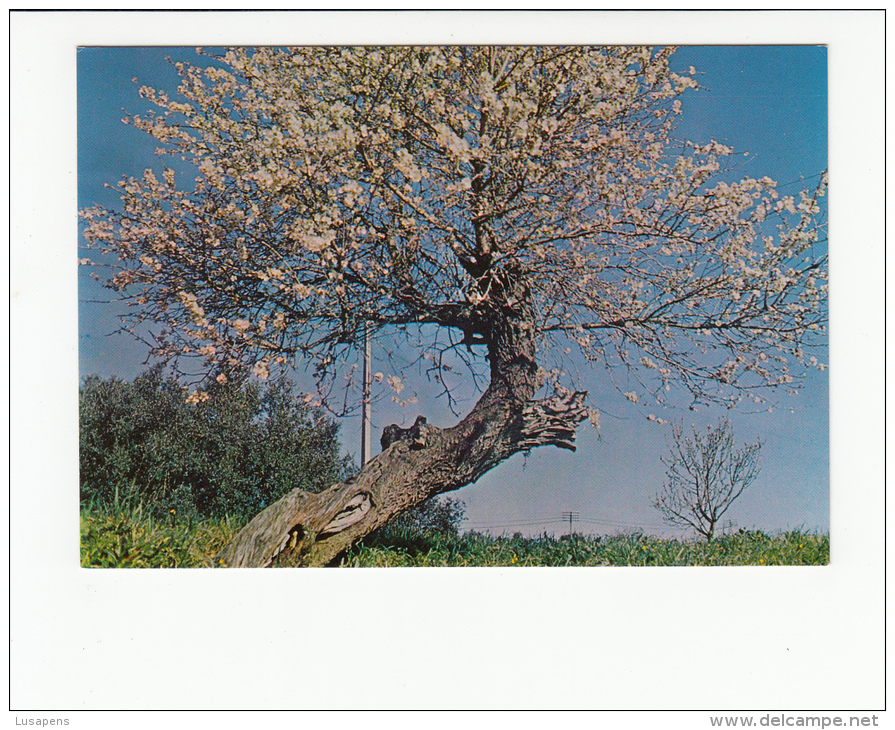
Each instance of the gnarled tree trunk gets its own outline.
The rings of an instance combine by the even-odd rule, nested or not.
[[[584,393],[558,393],[546,400],[531,400],[538,388],[531,311],[523,284],[511,287],[507,285],[503,308],[491,307],[487,315],[458,325],[473,330],[487,343],[491,370],[491,384],[468,416],[454,427],[443,429],[423,424],[389,446],[352,478],[317,495],[296,489],[257,515],[215,558],[219,567],[322,566],[332,564],[357,541],[404,511],[433,496],[466,486],[517,452],[548,444],[574,450],[575,427],[585,416]]]
[[[317,495],[296,489],[257,515],[217,556],[216,563],[219,567],[320,566],[331,564],[352,545],[393,517],[435,495],[460,488],[475,481],[486,472],[515,453],[543,445],[552,445],[574,450],[575,426],[584,418],[583,393],[572,393],[539,401],[528,402],[521,408],[498,401],[476,408],[457,426],[448,429],[426,428],[419,439],[398,441],[368,463],[356,476]]]

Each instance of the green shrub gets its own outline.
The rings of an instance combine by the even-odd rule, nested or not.
[[[262,389],[254,384],[213,383],[207,390],[207,399],[190,403],[186,389],[174,378],[164,376],[160,368],[153,368],[129,383],[116,379],[87,378],[80,391],[80,484],[82,508],[90,512],[142,508],[151,517],[162,520],[174,510],[180,519],[204,520],[225,515],[253,515],[296,486],[314,493],[343,480],[350,471],[350,463],[339,457],[338,426],[319,412],[307,407],[293,396],[291,384],[283,378]]]

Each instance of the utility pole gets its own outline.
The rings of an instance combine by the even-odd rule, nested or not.
[[[361,436],[361,455],[360,459],[362,468],[370,460],[371,454],[371,346],[369,325],[364,325],[364,350],[362,374],[362,413]]]
[[[570,512],[563,512],[562,517],[563,521],[568,520],[569,524],[569,533],[570,537],[574,534],[573,531],[572,523],[579,521],[580,515],[578,511]]]

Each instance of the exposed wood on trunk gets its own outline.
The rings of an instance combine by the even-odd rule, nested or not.
[[[216,562],[220,567],[319,566],[331,564],[354,543],[398,514],[434,495],[455,490],[475,481],[492,468],[516,453],[543,445],[553,445],[574,450],[575,427],[585,416],[584,393],[569,393],[515,407],[509,402],[493,401],[477,408],[457,426],[447,429],[429,428],[425,445],[409,440],[398,441],[372,460],[352,479],[318,494],[295,490],[256,516],[218,556]]]

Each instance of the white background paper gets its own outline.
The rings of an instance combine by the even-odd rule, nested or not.
[[[669,12],[631,13],[13,13],[10,19],[11,139],[10,416],[10,725],[26,718],[71,718],[71,727],[191,727],[198,723],[240,728],[251,722],[331,722],[328,718],[230,715],[74,714],[81,710],[267,710],[398,709],[690,710],[694,713],[565,715],[554,721],[574,727],[709,727],[708,714],[798,710],[807,714],[877,712],[884,706],[884,151],[884,15],[879,12]],[[78,547],[76,125],[75,53],[82,45],[153,45],[447,43],[828,44],[830,69],[831,434],[831,566],[806,568],[385,569],[281,571],[109,571],[80,569]],[[541,715],[400,716],[389,721],[396,726],[554,722]]]

